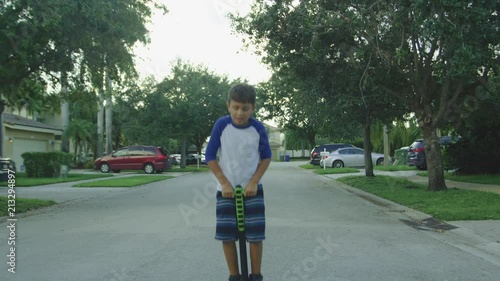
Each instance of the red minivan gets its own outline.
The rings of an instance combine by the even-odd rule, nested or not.
[[[108,173],[109,171],[118,172],[122,170],[143,170],[147,174],[151,174],[155,172],[160,173],[172,167],[169,159],[168,152],[162,147],[140,145],[129,146],[121,148],[111,154],[96,159],[94,168],[101,171],[103,173]]]

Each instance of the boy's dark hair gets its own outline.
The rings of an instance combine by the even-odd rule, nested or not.
[[[233,101],[244,103],[250,103],[254,105],[255,105],[256,101],[256,92],[253,86],[243,83],[239,84],[237,84],[231,87],[228,92],[228,102]]]

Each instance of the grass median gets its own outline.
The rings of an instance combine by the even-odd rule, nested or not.
[[[492,193],[468,190],[450,189],[445,191],[433,192],[427,191],[427,186],[415,183],[403,178],[387,176],[365,177],[367,176],[347,176],[337,179],[337,180],[351,186],[416,210],[421,211],[438,219],[447,221],[464,220],[496,220],[500,219],[500,195]]]
[[[73,185],[73,187],[132,187],[146,184],[154,182],[166,180],[174,177],[171,176],[155,175],[144,175],[142,176],[138,176],[122,177],[111,179],[100,180],[77,184]]]

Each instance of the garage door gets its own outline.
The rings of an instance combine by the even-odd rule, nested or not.
[[[47,141],[45,140],[20,139],[16,138],[13,143],[14,147],[13,148],[13,160],[15,161],[16,165],[18,171],[20,171],[20,167],[23,162],[23,158],[20,155],[26,152],[47,152]]]

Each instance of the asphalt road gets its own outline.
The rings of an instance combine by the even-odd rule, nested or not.
[[[131,189],[90,190],[78,198],[21,218],[16,222],[15,237],[16,274],[10,273],[8,237],[11,233],[8,222],[0,223],[0,280],[45,281],[154,281],[158,280],[178,281],[199,280],[208,281],[227,280],[227,271],[220,243],[214,240],[215,206],[215,182],[210,173],[195,173]],[[406,211],[390,208],[377,201],[369,200],[347,190],[334,180],[297,168],[295,163],[272,163],[263,180],[266,200],[267,228],[267,239],[264,243],[263,273],[266,280],[355,281],[460,281],[479,280],[498,281],[500,277],[500,262],[465,251],[446,241],[448,234],[414,229],[399,221]],[[64,191],[54,189],[54,194]]]

